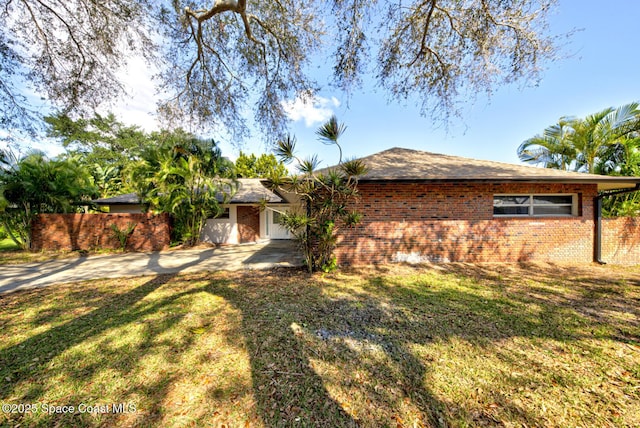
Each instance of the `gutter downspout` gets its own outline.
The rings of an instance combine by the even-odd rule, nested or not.
[[[607,264],[602,259],[602,199],[605,197],[640,191],[640,183],[636,183],[635,188],[621,190],[605,193],[601,193],[594,198],[596,213],[594,245],[594,258],[596,262],[602,265]]]

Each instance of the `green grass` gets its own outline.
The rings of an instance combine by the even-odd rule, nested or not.
[[[10,265],[26,263],[31,263],[44,262],[59,259],[71,259],[83,256],[89,256],[99,254],[106,254],[123,253],[118,249],[95,249],[90,251],[76,250],[72,251],[68,250],[49,250],[33,252],[23,250],[17,246],[12,242],[3,248],[2,245],[4,241],[0,242],[0,266],[5,265]]]
[[[4,404],[34,403],[41,411],[44,405],[75,405],[74,414],[0,414],[0,424],[28,426],[363,426],[367,427],[462,426],[574,426],[640,426],[640,272],[637,268],[480,265],[451,264],[429,269],[400,267],[345,271],[337,274],[309,276],[296,270],[238,273],[216,273],[93,281],[7,295],[0,297],[0,401]],[[107,407],[115,402],[130,405],[128,413],[79,413],[79,404]]]

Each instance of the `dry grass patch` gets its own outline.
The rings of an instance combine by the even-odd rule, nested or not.
[[[37,404],[39,413],[1,413],[0,424],[30,426],[426,426],[640,426],[640,271],[636,268],[451,264],[424,268],[401,267],[344,271],[335,275],[310,275],[294,270],[199,274],[85,282],[0,297],[0,400],[4,404]],[[106,406],[124,402],[127,412],[80,413],[78,405]],[[75,405],[74,413],[43,414],[43,405]]]

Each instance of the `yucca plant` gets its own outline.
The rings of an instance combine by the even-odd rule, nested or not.
[[[316,132],[322,143],[336,146],[341,154],[338,166],[322,172],[316,172],[319,163],[317,154],[305,160],[295,156],[296,138],[289,136],[279,142],[276,148],[276,155],[285,163],[295,162],[300,175],[271,183],[274,188],[298,194],[306,207],[300,212],[295,211],[283,214],[283,226],[292,233],[298,242],[310,272],[321,270],[327,272],[337,268],[337,260],[333,253],[336,246],[338,230],[342,227],[354,226],[363,216],[355,210],[349,210],[349,206],[358,198],[357,186],[358,178],[367,172],[366,164],[358,160],[342,161],[342,148],[338,142],[339,138],[346,129],[345,125],[338,122],[337,118],[334,116]]]

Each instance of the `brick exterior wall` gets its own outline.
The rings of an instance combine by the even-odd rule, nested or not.
[[[606,218],[602,220],[602,261],[615,264],[636,264],[640,263],[640,218],[636,217],[621,217],[617,218]]]
[[[237,206],[238,243],[243,243],[254,242],[260,240],[260,212],[259,207],[249,206]]]
[[[167,248],[170,243],[170,220],[168,214],[126,213],[128,214],[42,214],[37,216],[32,223],[32,251],[49,250],[88,250],[102,248],[116,249],[120,247],[118,240],[114,236],[111,225],[116,224],[120,230],[125,230],[130,223],[136,223],[136,227],[129,238],[126,249],[130,251],[154,251]]]
[[[399,261],[431,262],[446,261],[476,262],[499,261],[512,262],[523,261],[593,262],[594,218],[593,200],[597,193],[596,185],[587,184],[523,183],[476,183],[468,182],[446,183],[364,182],[359,185],[360,199],[353,207],[363,213],[363,222],[350,229],[343,228],[340,232],[336,254],[340,264],[363,264]],[[527,217],[517,218],[493,217],[493,194],[522,194],[543,193],[550,194],[567,193],[578,194],[579,213],[577,217]]]

